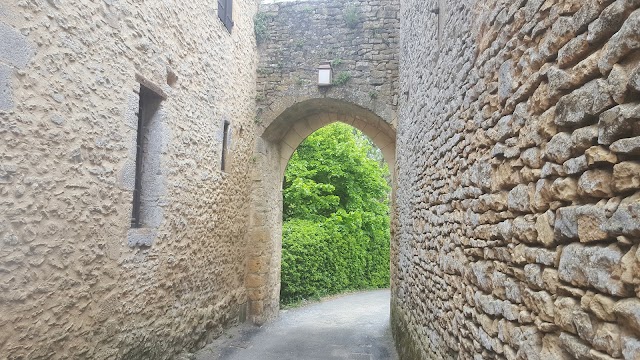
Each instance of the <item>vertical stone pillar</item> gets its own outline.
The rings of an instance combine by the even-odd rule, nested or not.
[[[281,231],[282,221],[282,198],[280,172],[278,171],[280,158],[278,148],[275,144],[258,138],[254,155],[251,161],[253,162],[252,187],[249,230],[247,234],[247,262],[245,283],[246,283],[249,305],[249,320],[256,324],[261,324],[276,316],[279,308]]]

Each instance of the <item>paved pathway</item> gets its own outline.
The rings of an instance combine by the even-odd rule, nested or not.
[[[390,295],[389,290],[377,290],[341,296],[303,307],[282,312],[277,320],[260,328],[247,325],[240,327],[233,339],[225,335],[196,354],[195,359],[200,360],[337,360],[341,359],[358,360],[397,360],[397,355],[394,348],[389,325],[389,309]]]

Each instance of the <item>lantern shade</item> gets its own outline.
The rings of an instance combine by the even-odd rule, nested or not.
[[[327,62],[326,63],[322,63],[318,68],[318,85],[321,86],[330,86],[332,83],[332,73],[331,64]]]

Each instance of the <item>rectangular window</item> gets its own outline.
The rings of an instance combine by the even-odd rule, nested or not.
[[[218,0],[218,16],[225,26],[230,33],[234,24],[232,16],[232,4],[233,0]]]
[[[226,167],[226,163],[228,158],[229,134],[230,122],[225,120],[223,124],[223,136],[222,143],[221,164],[221,171],[225,171]]]
[[[136,156],[135,183],[133,195],[133,205],[131,223],[131,228],[141,228],[144,224],[143,218],[145,202],[143,196],[144,190],[144,184],[149,184],[150,168],[149,163],[155,159],[149,155],[149,126],[158,109],[162,98],[145,86],[140,85],[138,116],[136,143]]]

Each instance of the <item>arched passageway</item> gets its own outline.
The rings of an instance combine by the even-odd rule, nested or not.
[[[371,139],[376,146],[380,148],[391,172],[392,188],[391,218],[394,218],[395,140],[395,130],[392,124],[372,111],[351,103],[334,99],[323,98],[306,100],[296,103],[271,119],[265,119],[263,135],[258,139],[252,160],[253,164],[250,219],[247,243],[248,245],[246,279],[249,302],[249,318],[255,323],[260,324],[275,316],[279,309],[280,275],[282,236],[282,184],[284,172],[289,159],[295,150],[305,138],[317,130],[334,122],[343,122],[360,130]]]

